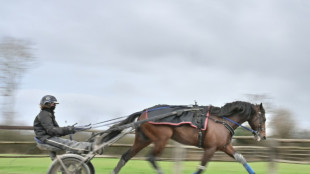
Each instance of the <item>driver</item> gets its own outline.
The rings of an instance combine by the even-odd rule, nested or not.
[[[60,148],[60,149],[72,152],[81,153],[86,153],[92,150],[92,143],[88,142],[79,142],[72,140],[66,139],[60,137],[66,135],[73,134],[77,131],[76,130],[74,126],[60,127],[59,126],[55,119],[54,111],[56,107],[56,104],[59,104],[57,100],[54,96],[50,95],[46,95],[41,99],[40,104],[41,111],[40,112],[36,117],[34,121],[34,131],[37,138],[42,142],[46,144]]]

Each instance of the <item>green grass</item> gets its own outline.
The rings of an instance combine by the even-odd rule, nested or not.
[[[48,158],[0,158],[0,174],[45,174],[52,161]],[[236,162],[210,162],[208,166],[206,174],[247,174],[246,170],[244,169],[242,165]],[[130,160],[123,168],[119,174],[156,174],[156,173],[147,161],[139,160]],[[310,169],[310,165],[309,165],[279,163],[277,165],[277,174],[309,174]],[[118,160],[119,159],[98,158],[91,160],[95,167],[97,174],[109,174],[117,164]],[[254,163],[250,163],[251,166],[257,174],[268,174],[268,163],[264,162],[256,162]],[[182,171],[183,169],[183,174],[190,174],[194,172],[199,164],[199,161],[193,162],[183,162]],[[172,162],[160,161],[159,164],[165,173],[170,174],[174,173],[175,164]]]

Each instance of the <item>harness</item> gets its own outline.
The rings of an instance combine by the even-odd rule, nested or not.
[[[264,131],[264,128],[262,126],[263,120],[261,116],[261,112],[258,113],[259,123],[259,127],[257,131],[254,130],[250,128],[243,126],[237,122],[234,121],[226,117],[221,117],[224,119],[239,126],[248,131],[252,132],[255,136],[259,136],[261,131]],[[230,131],[232,137],[234,134],[234,129],[228,124],[224,121],[220,121],[213,118],[209,118],[212,119],[214,122],[222,124]],[[256,115],[255,117],[257,117]]]
[[[208,124],[208,120],[210,115],[210,106],[209,106],[206,112],[200,112],[200,115],[199,112],[196,112],[196,121],[199,123],[196,125],[199,125],[198,130],[199,130],[198,135],[198,146],[199,148],[203,148],[203,144],[206,132],[207,129],[203,129],[204,127],[203,117],[205,117],[203,113],[206,113],[206,125]]]
[[[222,117],[225,119],[241,127],[246,130],[251,132],[256,136],[260,136],[260,132],[265,130],[262,126],[264,120],[263,119],[261,115],[262,114],[259,110],[258,115],[254,116],[257,117],[258,117],[259,121],[259,126],[257,131],[247,127],[243,126],[240,124],[226,117]]]
[[[226,129],[228,129],[231,135],[231,137],[235,134],[234,129],[228,124],[224,121],[220,121],[216,119],[210,117],[210,119],[214,121],[216,123],[223,124],[224,125]]]

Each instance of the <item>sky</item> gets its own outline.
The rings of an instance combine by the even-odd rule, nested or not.
[[[60,125],[95,123],[122,116],[159,104],[182,105],[194,104],[219,106],[238,100],[269,104],[274,109],[285,109],[291,112],[297,125],[303,129],[309,129],[310,121],[309,113],[310,83],[309,78],[310,32],[310,2],[305,0],[240,0],[236,1],[226,0],[207,1],[199,0],[117,0],[113,1],[101,0],[88,1],[84,0],[55,0],[51,1],[27,0],[0,1],[0,38],[9,37],[31,41],[33,45],[32,52],[37,61],[24,73],[16,92],[15,119],[16,124],[31,125],[39,110],[39,102],[44,95],[54,95],[60,103],[56,109],[56,117]],[[251,100],[250,95],[264,95],[262,99]],[[270,108],[267,112],[267,119],[271,119],[272,113]]]

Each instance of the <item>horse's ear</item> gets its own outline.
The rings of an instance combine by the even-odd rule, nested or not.
[[[260,107],[260,109],[263,109],[263,104],[261,102]]]

